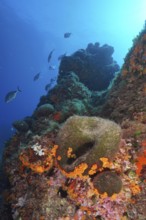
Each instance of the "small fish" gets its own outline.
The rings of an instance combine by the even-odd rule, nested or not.
[[[11,131],[13,132],[14,131],[14,127],[11,127]]]
[[[51,65],[49,66],[49,70],[55,70],[57,68],[55,66]]]
[[[48,91],[50,90],[54,82],[56,81],[57,77],[53,78],[51,78],[49,83],[45,86],[45,90]]]
[[[18,86],[17,89],[18,90],[8,92],[5,97],[5,102],[8,103],[14,99],[15,99],[18,92],[22,92]]]
[[[45,86],[45,90],[48,91],[51,89],[52,83],[51,82],[49,83]]]
[[[49,63],[52,57],[52,55],[55,49],[54,49],[49,53],[48,58],[48,63]]]
[[[64,34],[64,38],[69,38],[70,37],[72,33],[68,32],[67,32],[65,33]]]
[[[51,78],[50,81],[52,83],[56,81],[57,77],[53,77],[55,78]]]
[[[66,55],[68,53],[65,53],[61,55],[58,57],[58,60],[62,60]]]
[[[36,81],[40,78],[40,72],[38,73],[34,76],[33,80]]]

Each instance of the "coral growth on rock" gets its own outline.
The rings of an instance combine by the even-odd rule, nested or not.
[[[144,29],[134,41],[133,46],[130,50],[125,59],[121,72],[118,76],[113,87],[112,88],[107,98],[107,100],[101,111],[101,115],[108,118],[116,120],[117,122],[121,122],[123,119],[127,118],[132,119],[135,113],[145,112],[146,110],[146,105],[145,107],[146,99],[146,60],[145,56],[146,52],[146,30]]]
[[[51,219],[59,219],[63,218],[74,219],[78,219],[82,218],[86,215],[93,219],[99,216],[106,219],[111,219],[115,220],[121,217],[127,211],[127,207],[132,200],[134,196],[140,193],[138,178],[136,174],[136,166],[129,160],[130,156],[130,152],[134,155],[132,151],[132,146],[127,145],[124,141],[121,141],[119,146],[117,149],[112,161],[105,157],[100,158],[101,162],[102,162],[100,167],[98,167],[94,160],[88,174],[84,175],[84,171],[87,167],[88,163],[88,159],[80,164],[74,171],[74,177],[67,170],[65,174],[61,168],[60,168],[58,151],[60,147],[53,144],[54,140],[55,140],[53,136],[34,136],[33,140],[26,146],[19,142],[12,140],[9,146],[13,147],[19,145],[18,151],[13,158],[6,163],[7,172],[11,185],[11,193],[7,199],[11,204],[13,219],[21,218],[24,219],[28,218],[33,215],[35,219],[42,217],[47,220],[51,215]],[[67,154],[70,159],[74,158],[74,153],[71,148],[68,148]],[[111,123],[115,128],[119,129],[118,139],[120,138],[121,132],[118,125],[117,125],[112,122],[105,122]],[[87,130],[92,127],[87,121],[83,123]],[[68,120],[79,119],[80,117],[75,116]],[[90,118],[83,117],[84,120],[90,120]],[[133,172],[133,176],[128,172]],[[66,136],[66,144],[68,138]],[[55,201],[53,205],[51,201]],[[96,119],[93,120],[97,123]],[[70,175],[66,175],[67,172]]]

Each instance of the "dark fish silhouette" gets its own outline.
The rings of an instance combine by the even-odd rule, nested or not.
[[[17,89],[18,90],[8,92],[5,97],[5,102],[8,103],[14,99],[15,99],[18,92],[22,92],[19,88],[18,86]]]
[[[33,80],[36,81],[40,78],[40,72],[38,73],[34,76]]]
[[[45,86],[45,90],[48,91],[50,90],[53,84],[56,80],[56,76],[55,78],[51,78],[49,83]]]
[[[58,60],[62,60],[66,55],[68,53],[65,53],[61,55],[58,57]]]
[[[51,89],[52,85],[51,81],[50,83],[49,83],[45,86],[45,90],[48,91]]]
[[[48,58],[48,63],[49,63],[52,57],[52,55],[54,51],[54,49],[49,53]]]
[[[70,32],[66,32],[65,34],[64,32],[64,38],[68,38],[72,35],[71,34]]]
[[[55,78],[51,78],[50,81],[52,83],[56,81],[57,79],[57,77],[53,77]]]

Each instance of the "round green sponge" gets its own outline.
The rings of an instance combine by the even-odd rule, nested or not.
[[[121,129],[119,125],[112,121],[98,117],[76,116],[76,115],[70,117],[63,125],[60,129],[56,140],[59,147],[57,151],[57,155],[60,159],[58,161],[60,167],[66,172],[72,172],[76,167],[82,163],[86,163],[88,165],[87,172],[91,167],[95,163],[101,167],[102,165],[100,158],[105,157],[111,160],[113,159],[118,150],[121,137]]]

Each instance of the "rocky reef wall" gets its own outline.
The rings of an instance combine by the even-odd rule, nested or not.
[[[71,56],[64,57],[60,65],[57,83],[46,95],[41,97],[40,101],[32,116],[15,122],[13,125],[17,131],[15,135],[7,142],[3,158],[3,172],[7,179],[7,187],[2,194],[3,204],[0,213],[4,220],[26,220],[30,219],[35,220],[117,220],[140,220],[145,218],[146,214],[145,210],[146,204],[145,198],[146,194],[146,137],[145,66],[146,31],[144,29],[137,38],[127,56],[121,72],[116,76],[113,85],[109,86],[115,74],[119,67],[112,57],[113,51],[113,47],[106,45],[100,47],[98,43],[94,44],[89,44],[86,50],[79,50]]]
[[[125,61],[121,71],[116,80],[114,85],[108,95],[107,100],[102,109],[101,115],[104,117],[107,117],[115,120],[119,122],[127,118],[132,119],[137,112],[143,114],[146,110],[146,104],[145,106],[146,100],[146,31],[145,29],[141,31],[141,33],[134,39],[133,44],[133,46],[129,51],[126,57],[125,56]]]

